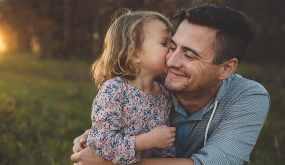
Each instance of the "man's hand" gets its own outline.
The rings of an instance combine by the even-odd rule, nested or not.
[[[160,148],[164,148],[172,146],[175,140],[175,134],[176,128],[174,127],[170,127],[163,125],[161,125],[154,128],[148,133],[149,135],[149,139],[151,139],[152,145],[153,147]]]
[[[73,150],[74,154],[72,155],[71,156],[71,161],[75,162],[74,165],[113,165],[113,163],[111,162],[106,161],[101,158],[86,144],[89,132],[90,132],[90,130],[86,130],[85,133],[75,139],[73,143],[74,143]]]
[[[73,154],[71,157],[71,161],[76,162],[75,165],[113,165],[113,163],[111,162],[106,161],[99,157],[90,147],[86,147],[86,148],[77,153]]]
[[[73,143],[74,143],[73,150],[73,152],[74,154],[79,152],[83,150],[83,149],[87,147],[87,144],[86,144],[89,132],[90,132],[90,130],[86,130],[85,133],[75,139]]]

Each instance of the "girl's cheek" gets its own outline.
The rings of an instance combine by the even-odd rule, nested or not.
[[[168,54],[169,51],[169,47],[164,47],[164,48]]]
[[[169,52],[169,49],[168,48],[164,48],[164,54],[166,57]]]
[[[173,53],[171,50],[168,50],[168,52],[166,56],[166,63],[168,61]]]

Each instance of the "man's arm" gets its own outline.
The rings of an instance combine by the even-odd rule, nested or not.
[[[94,152],[93,151],[89,146],[81,151],[72,155],[71,157],[71,161],[75,162],[79,162],[74,164],[78,165],[82,165],[80,164],[89,165],[114,165],[114,163],[106,161],[101,158]],[[182,158],[141,158],[139,165],[182,165],[194,165],[193,161],[192,159]]]
[[[71,161],[75,162],[75,165],[116,165],[112,162],[106,161],[101,158],[89,147],[87,147],[79,152],[75,153],[72,155],[71,156]]]
[[[85,133],[75,139],[73,143],[74,143],[73,150],[74,154],[71,157],[71,161],[76,162],[75,164],[80,165],[80,164],[89,165],[114,165],[114,163],[106,161],[101,158],[91,149],[89,147],[85,148],[83,146],[86,142],[88,135],[89,130],[86,130]],[[192,165],[194,164],[192,160],[191,159],[183,158],[141,158],[139,165],[150,165],[148,164],[157,165],[185,165]]]
[[[269,98],[268,94],[252,90],[247,92],[247,94],[244,94],[234,100],[231,105],[227,107],[227,111],[223,114],[223,118],[219,124],[215,129],[211,136],[208,140],[205,146],[200,149],[197,153],[192,154],[190,158],[194,160],[196,165],[209,164],[247,164],[249,161],[249,157],[252,150],[256,142],[260,132],[266,119],[269,108]]]
[[[154,165],[194,165],[194,163],[192,159],[184,158],[141,158],[140,163],[139,161],[139,165],[151,165],[149,164]]]
[[[88,135],[90,131],[90,129],[89,129],[84,132],[86,133],[84,133],[80,136],[74,139],[73,145],[74,143],[73,149],[73,153],[76,153],[82,151],[84,148],[88,147],[87,142],[86,144],[88,136]]]
[[[80,165],[80,164],[89,165],[114,165],[114,163],[106,161],[101,158],[91,149],[88,147],[86,148],[85,149],[83,145],[87,142],[88,134],[90,130],[86,130],[85,133],[75,139],[73,143],[74,143],[73,150],[74,153],[71,157],[71,161],[76,162],[75,164]],[[183,158],[141,158],[139,165],[147,165],[151,164],[156,165],[185,165],[183,164],[192,165],[194,164],[192,160],[191,159]]]

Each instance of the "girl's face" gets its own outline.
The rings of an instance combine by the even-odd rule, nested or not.
[[[144,26],[144,32],[145,38],[140,50],[136,53],[137,57],[139,58],[139,62],[138,65],[140,69],[141,73],[140,74],[153,76],[156,77],[167,73],[166,58],[167,53],[168,53],[171,35],[168,28],[165,23],[159,20],[155,19],[148,21]]]

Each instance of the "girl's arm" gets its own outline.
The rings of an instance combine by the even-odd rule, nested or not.
[[[135,136],[135,150],[136,152],[149,149],[154,147],[157,148],[166,148],[172,146],[174,141],[175,141],[175,134],[176,128],[174,127],[169,127],[164,125],[160,125],[151,130],[150,132]]]
[[[173,144],[175,140],[175,134],[176,128],[174,127],[169,127],[170,125],[169,117],[171,108],[173,103],[171,97],[170,93],[163,88],[165,91],[165,97],[169,99],[164,100],[168,110],[167,112],[163,111],[164,118],[161,120],[166,120],[161,122],[165,124],[166,125],[161,125],[157,126],[150,131],[150,132],[136,136],[135,143],[135,147],[136,152],[152,148],[154,147],[157,148],[157,153],[159,157],[174,157],[175,155],[175,149]]]
[[[154,158],[174,158],[176,154],[176,152],[173,142],[174,144],[175,138],[175,134],[176,128],[174,127],[167,127],[170,126],[169,117],[169,113],[164,113],[166,121],[165,124],[167,125],[163,125],[155,127],[154,129],[149,132],[149,133],[153,135],[148,138],[153,141],[153,145],[156,145],[155,151],[152,156]],[[169,102],[169,105],[168,109],[171,109],[172,102]]]
[[[107,117],[109,121],[103,118],[94,123],[90,132],[88,140],[88,144],[98,155],[106,160],[111,161],[117,164],[127,164],[136,163],[140,161],[140,156],[136,152],[144,150],[155,147],[158,148],[164,148],[172,146],[175,139],[175,127],[168,127],[164,125],[158,126],[153,129],[149,132],[141,135],[136,136],[125,135],[123,132],[121,133],[118,132],[119,128],[115,118],[111,116]]]
[[[138,154],[135,153],[135,136],[125,135],[117,130],[114,130],[114,129],[113,125],[108,123],[108,122],[101,120],[97,123],[93,125],[88,138],[88,142],[89,147],[93,149],[97,155],[103,158],[104,160],[111,161],[116,164],[129,164],[138,163],[140,158]],[[102,128],[102,124],[106,126]]]
[[[135,153],[135,136],[127,135],[127,131],[122,131],[124,120],[123,116],[124,114],[123,110],[124,102],[125,91],[126,91],[124,82],[120,79],[115,79],[117,78],[106,81],[101,87],[93,103],[92,108],[92,127],[90,132],[88,138],[87,142],[91,149],[99,156],[106,160],[111,161],[117,164],[127,164],[138,163],[140,156]]]

